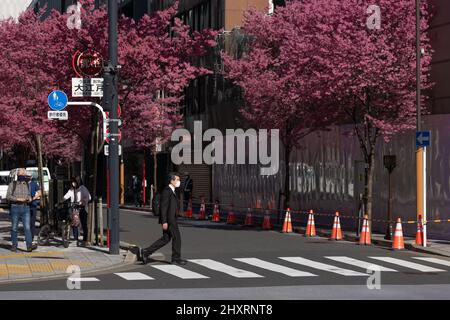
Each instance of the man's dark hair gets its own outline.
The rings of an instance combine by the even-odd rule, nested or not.
[[[177,172],[172,172],[168,174],[167,178],[167,182],[168,184],[177,177],[181,178],[180,177],[180,173],[179,175]]]

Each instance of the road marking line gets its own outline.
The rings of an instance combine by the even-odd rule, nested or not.
[[[231,266],[225,264],[211,259],[192,259],[194,260],[189,260],[189,261],[200,265],[207,268],[220,272],[225,273],[231,276],[238,278],[262,278],[264,277],[260,275],[252,272],[241,269],[235,268]]]
[[[424,261],[429,262],[446,266],[450,266],[450,261],[440,259],[436,258],[428,257],[413,257],[414,259],[418,259]]]
[[[417,270],[423,272],[445,272],[445,270],[438,269],[430,267],[400,259],[389,257],[368,257],[370,258],[402,266],[408,268]]]
[[[152,265],[151,267],[155,268],[162,271],[183,279],[205,279],[210,277],[208,277],[200,274],[183,268],[178,266],[172,265]]]
[[[88,278],[90,277],[82,278],[75,278],[69,277],[68,280],[76,282],[93,282],[100,281],[99,279],[92,277]]]
[[[317,275],[307,272],[283,266],[278,264],[272,263],[256,258],[234,258],[234,260],[249,264],[250,265],[269,270],[275,272],[284,274],[291,277],[302,277],[317,276]]]
[[[300,257],[278,257],[281,259],[294,263],[321,270],[330,272],[335,273],[346,276],[368,276],[368,274],[364,273],[357,272],[352,270],[345,269],[322,263],[307,259]]]
[[[155,279],[145,274],[138,272],[127,272],[125,273],[113,273],[116,275],[126,280],[131,280],[129,281],[136,280],[153,280]]]
[[[374,264],[365,261],[359,260],[344,256],[326,256],[325,258],[340,262],[351,265],[363,268],[367,270],[367,269],[371,269],[372,266],[377,268],[377,270],[389,272],[398,272],[397,270],[389,268]]]

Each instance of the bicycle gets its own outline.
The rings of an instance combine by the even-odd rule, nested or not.
[[[38,235],[38,244],[44,246],[48,246],[51,239],[53,240],[60,235],[61,241],[64,247],[68,248],[70,243],[69,239],[70,235],[70,228],[72,224],[71,211],[77,208],[78,204],[70,204],[66,202],[62,202],[57,204],[56,204],[55,208],[50,212],[50,216],[49,223],[41,227],[40,231]]]

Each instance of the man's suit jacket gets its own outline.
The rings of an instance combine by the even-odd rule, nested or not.
[[[177,219],[177,215],[179,211],[179,203],[178,198],[168,185],[163,191],[161,195],[159,224],[162,224],[166,223],[171,224],[175,224]]]

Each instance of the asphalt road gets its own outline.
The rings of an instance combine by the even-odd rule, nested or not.
[[[81,281],[81,290],[67,290],[67,280],[42,281],[31,283],[0,285],[0,299],[32,298],[37,299],[210,299],[450,299],[450,259],[407,251],[393,251],[389,249],[371,246],[360,246],[350,242],[335,242],[322,238],[306,238],[298,234],[284,234],[274,231],[264,231],[208,222],[181,220],[182,256],[190,261],[185,267],[174,267],[169,264],[171,249],[170,244],[153,256],[153,261],[145,266],[140,263],[105,273],[88,274],[89,281]],[[151,214],[133,211],[121,210],[121,240],[141,246],[148,245],[161,236],[161,227]],[[384,269],[376,275],[366,269],[369,265],[378,265]]]

